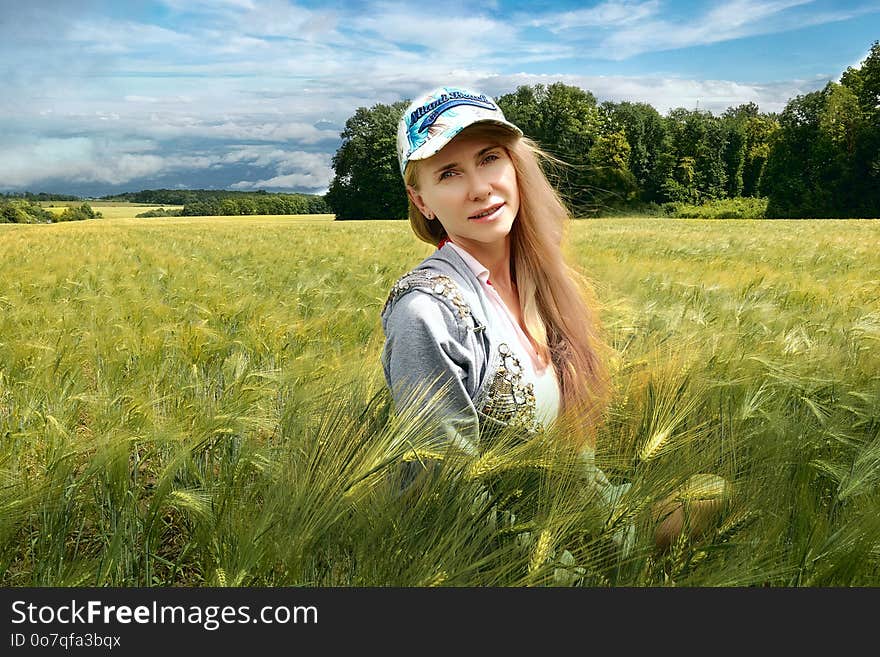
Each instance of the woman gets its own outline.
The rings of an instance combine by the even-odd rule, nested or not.
[[[416,99],[405,111],[398,128],[397,151],[409,201],[409,221],[416,236],[438,249],[395,283],[381,314],[386,339],[382,355],[384,373],[398,410],[414,407],[430,395],[429,413],[437,422],[436,446],[478,456],[482,438],[493,429],[512,427],[532,433],[557,423],[579,428],[577,446],[603,500],[611,507],[629,485],[613,486],[594,464],[595,431],[608,398],[609,384],[597,317],[582,279],[565,263],[562,247],[567,210],[540,167],[541,150],[505,117],[493,100],[484,94],[461,88],[440,87]],[[658,545],[665,545],[681,531],[682,508],[666,503],[656,537]]]

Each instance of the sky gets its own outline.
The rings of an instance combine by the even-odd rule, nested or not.
[[[763,112],[780,112],[789,100],[837,80],[848,66],[859,66],[880,34],[880,3],[875,0],[606,0],[597,2],[465,1],[395,3],[382,1],[318,2],[299,0],[0,0],[0,190],[75,194],[86,197],[157,188],[222,189],[324,193],[333,177],[331,162],[347,119],[359,108],[408,99],[441,84],[462,85],[496,97],[524,85],[564,83],[591,91],[599,100],[648,102],[663,114],[676,107],[722,112],[728,107],[755,101]]]

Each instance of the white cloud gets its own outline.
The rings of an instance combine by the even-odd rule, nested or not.
[[[182,137],[223,140],[247,140],[273,142],[295,141],[302,144],[313,144],[326,139],[336,139],[339,131],[321,130],[308,123],[287,120],[282,117],[253,117],[241,116],[222,121],[214,122],[190,115],[179,116],[154,114],[150,116],[149,122],[140,124],[140,129],[144,134],[163,139]]]
[[[321,9],[314,10],[296,5],[284,0],[263,0],[259,1],[247,0],[162,0],[163,4],[180,13],[198,15],[200,22],[214,24],[247,35],[287,37],[307,40],[331,32],[335,29],[338,19],[337,13],[333,10]]]
[[[177,48],[194,48],[198,45],[191,35],[159,26],[132,21],[125,21],[106,19],[84,18],[72,22],[63,36],[68,42],[90,51],[98,53],[122,53],[140,51],[148,49]]]
[[[416,46],[440,53],[451,53],[455,61],[466,61],[485,54],[505,51],[516,43],[517,29],[509,23],[478,15],[446,15],[431,11],[427,16],[423,5],[393,5],[379,4],[369,12],[357,16],[350,24],[356,31],[376,34],[383,42],[396,46]]]
[[[610,59],[625,59],[641,53],[677,49],[722,42],[752,36],[777,33],[816,24],[845,20],[870,9],[849,10],[811,15],[800,12],[795,13],[788,10],[805,5],[813,4],[814,0],[730,0],[702,15],[678,22],[660,19],[640,21],[634,24],[624,26],[600,41],[597,53],[603,53]]]
[[[223,99],[212,95],[184,102],[176,97],[167,98],[128,96],[106,104],[104,109],[87,111],[91,103],[82,101],[70,107],[49,106],[20,117],[19,122],[26,123],[31,131],[49,135],[86,134],[128,139],[134,136],[159,141],[166,141],[182,138],[212,140],[217,142],[246,141],[308,145],[338,140],[341,126],[354,109],[345,103],[311,102],[297,103],[296,98],[283,98],[268,102],[259,98],[224,104]]]
[[[313,10],[295,5],[283,0],[265,0],[242,17],[245,29],[252,34],[310,40],[323,36],[332,36],[338,22],[338,15],[333,9]]]
[[[248,162],[255,165],[274,168],[278,175],[267,178],[249,181],[245,180],[232,184],[233,188],[242,190],[268,188],[305,189],[326,191],[333,174],[330,161],[333,154],[248,147],[242,147],[231,152],[222,159],[226,162]]]
[[[208,11],[220,9],[254,9],[256,5],[254,0],[160,0],[161,3],[172,9],[180,11],[191,11],[199,9]]]
[[[0,169],[3,173],[2,183],[9,188],[20,188],[45,179],[62,178],[76,182],[95,182],[111,184],[123,183],[134,178],[156,174],[164,168],[164,160],[160,156],[146,153],[142,142],[138,141],[127,144],[121,144],[84,137],[66,138],[38,138],[0,149]]]
[[[329,182],[332,177],[332,171],[325,175],[318,173],[301,173],[281,175],[266,179],[254,181],[240,181],[231,185],[232,189],[240,190],[275,189],[294,189],[321,190],[321,194],[329,187]]]
[[[258,164],[271,164],[283,170],[287,161],[293,161],[293,154],[285,153],[274,157],[262,158],[221,151],[186,153],[164,151],[162,145],[154,141],[136,138],[92,137],[45,138],[34,135],[18,137],[17,143],[0,150],[0,169],[3,173],[0,183],[5,189],[25,188],[45,180],[63,179],[79,183],[99,183],[117,185],[145,177],[158,176],[175,172],[201,170],[246,160]]]
[[[127,102],[136,103],[155,103],[162,102],[160,98],[156,97],[140,95],[132,95],[125,95],[123,99]]]
[[[546,28],[555,33],[589,27],[610,27],[635,23],[655,15],[660,8],[660,0],[631,1],[627,0],[610,0],[593,7],[547,15],[534,19],[527,19],[527,23],[532,26]]]
[[[248,162],[255,165],[275,167],[279,172],[289,172],[302,169],[302,167],[311,168],[328,165],[330,159],[327,154],[297,150],[291,151],[271,146],[238,145],[229,147],[225,153],[220,159],[223,163],[231,163]]]

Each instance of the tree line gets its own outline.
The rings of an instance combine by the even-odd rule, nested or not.
[[[100,212],[96,212],[89,204],[85,203],[78,206],[70,206],[60,213],[54,213],[44,208],[36,201],[21,197],[0,197],[0,223],[10,223],[29,224],[74,221],[97,218],[102,216]]]
[[[577,217],[634,210],[664,214],[685,206],[765,208],[765,217],[880,217],[880,42],[874,42],[867,58],[857,67],[849,67],[837,82],[829,82],[823,89],[791,99],[781,113],[762,112],[754,102],[731,107],[717,116],[705,110],[676,108],[663,115],[646,102],[599,102],[590,91],[566,84],[523,86],[496,99],[506,116],[563,165],[550,167],[549,174]],[[325,199],[338,219],[405,218],[407,207],[395,154],[396,124],[409,101],[358,108],[341,133],[342,143],[333,158],[334,176]]]
[[[39,202],[58,201],[77,201],[82,199],[80,197],[73,195],[58,194],[41,192],[35,193],[26,191],[24,192],[14,192],[0,193],[0,199],[20,199]]]
[[[253,192],[206,190],[176,190],[160,189],[125,193],[102,197],[102,200],[118,202],[141,203],[160,205],[180,205],[185,206],[176,214],[186,216],[272,215],[289,214],[323,214],[331,212],[323,196],[297,193],[269,193],[264,190]]]

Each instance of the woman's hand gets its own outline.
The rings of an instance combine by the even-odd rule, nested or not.
[[[656,504],[652,510],[652,518],[656,524],[654,534],[655,543],[658,550],[665,551],[684,533],[690,538],[695,538],[701,535],[712,525],[729,501],[732,493],[731,485],[722,477],[712,474],[702,473],[691,476],[681,489]]]

